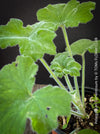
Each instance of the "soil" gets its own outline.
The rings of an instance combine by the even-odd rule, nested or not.
[[[91,129],[95,130],[100,133],[100,115],[99,113],[96,117],[96,114],[92,108],[90,104],[90,97],[91,99],[92,95],[87,94],[85,95],[86,97],[86,103],[85,101],[86,107],[86,112],[88,113],[89,117],[89,119],[82,119],[73,115],[72,115],[68,125],[67,128],[63,129],[62,130],[63,118],[61,117],[59,117],[60,125],[58,126],[58,130],[59,129],[63,132],[65,132],[65,134],[68,134],[76,129],[80,129],[78,130],[85,129]],[[30,120],[28,119],[26,124],[26,128],[24,134],[35,134],[37,133],[33,132],[30,126]],[[51,134],[53,133],[48,133]],[[97,116],[97,120],[96,118]],[[100,104],[99,105],[100,107]],[[65,118],[66,120],[66,117]]]
[[[66,129],[62,130],[60,125],[59,128],[64,132],[66,133],[64,134],[68,134],[76,129],[80,129],[78,130],[85,129],[91,129],[95,130],[100,133],[100,112],[97,116],[98,116],[96,120],[96,117],[95,118],[96,114],[92,108],[90,104],[90,98],[93,96],[86,94],[86,103],[85,101],[86,107],[86,112],[89,116],[89,119],[82,119],[73,115],[72,115],[68,125]],[[100,103],[98,106],[100,107]]]

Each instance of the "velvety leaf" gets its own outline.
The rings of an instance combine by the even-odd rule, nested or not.
[[[81,65],[72,58],[67,56],[62,53],[58,54],[60,55],[57,55],[51,63],[51,69],[55,71],[54,72],[57,76],[61,78],[62,77],[65,75],[70,74],[72,76],[80,76],[80,72],[79,72],[81,68]]]
[[[80,134],[100,134],[96,131],[91,129],[84,129],[79,132],[77,133]]]
[[[98,41],[94,41],[94,45],[93,45],[87,50],[91,53],[100,53],[100,40],[96,40]]]
[[[36,109],[32,103],[33,108],[32,106],[32,108],[34,112],[33,113],[29,112],[29,116],[32,121],[32,125],[33,129],[39,133],[40,134],[46,134],[51,130],[55,128],[57,128],[58,124],[57,121],[57,117],[60,115],[64,115],[69,116],[70,114],[70,107],[71,97],[66,90],[62,89],[61,89],[58,87],[53,87],[49,85],[50,86],[48,86],[36,91],[33,95],[34,100],[36,104],[35,105],[37,104]]]
[[[71,97],[66,90],[62,89],[58,87],[47,86],[47,87],[40,89],[42,90],[37,90],[36,92],[32,93],[32,89],[35,82],[35,76],[38,69],[36,64],[34,63],[32,57],[18,56],[17,61],[3,67],[0,72],[0,133],[3,134],[23,134],[24,132],[27,118],[30,118],[32,123],[31,124],[33,129],[39,133],[40,134],[48,134],[46,133],[53,129],[57,127],[57,116],[60,115],[69,115],[70,113],[70,107]]]
[[[57,30],[57,27],[53,24],[55,23],[50,22],[46,22],[43,21],[39,22],[38,22],[32,25],[32,28],[33,26],[34,31],[45,30],[49,30],[54,31],[52,30]]]
[[[33,62],[33,58],[21,56],[17,57],[17,61],[11,64],[4,66],[0,72],[0,133],[3,134],[23,134],[25,128],[26,120],[26,115],[28,108],[28,98],[29,100],[32,96],[32,89],[35,82],[35,80],[34,76],[35,76],[38,69],[37,65]]]
[[[91,53],[95,53],[96,46],[97,48],[97,53],[100,53],[100,40],[94,41],[87,39],[81,39],[71,44],[71,48],[73,56],[74,55],[82,55],[87,51],[89,51]]]
[[[43,57],[44,53],[53,54],[57,53],[56,52],[56,48],[53,42],[53,38],[54,39],[56,35],[52,30],[53,27],[54,29],[54,25],[52,23],[40,22],[37,23],[33,25],[29,25],[25,27],[23,26],[23,22],[21,20],[17,19],[10,19],[10,21],[6,24],[8,25],[1,25],[0,28],[0,46],[1,48],[5,48],[9,46],[13,46],[18,44],[19,45],[21,54],[30,56],[36,61],[38,59]]]
[[[95,3],[93,2],[86,2],[80,3],[79,1],[75,0],[70,0],[68,3],[64,4],[56,4],[52,5],[50,4],[46,7],[39,10],[38,9],[37,16],[38,20],[41,21],[51,22],[58,26],[58,27],[62,25],[65,25],[67,27],[75,27],[79,25],[81,23],[86,23],[92,19],[93,18],[93,14],[90,12],[95,9]]]

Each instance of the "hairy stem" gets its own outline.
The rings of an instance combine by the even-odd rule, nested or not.
[[[71,57],[73,58],[71,49],[69,43],[67,34],[66,29],[64,25],[61,26],[65,40],[66,45],[70,56]],[[77,94],[80,100],[79,86],[78,88],[78,86],[77,77],[75,75],[74,77],[75,89],[77,90]]]
[[[75,96],[73,96],[73,101],[72,102],[77,110],[77,112],[76,111],[74,111],[72,109],[73,113],[72,114],[76,115],[76,116],[78,116],[78,114],[79,114],[80,117],[82,117],[82,118],[88,118],[88,114],[85,112],[85,108],[83,107],[83,105],[80,99],[78,99],[78,97]],[[77,113],[79,113],[77,114]],[[76,114],[75,114],[76,113]]]
[[[67,84],[70,91],[73,91],[73,88],[68,77],[68,75],[65,75],[65,79]]]
[[[85,80],[85,62],[84,53],[82,56],[82,102],[85,109],[84,98],[85,95],[84,94],[85,90],[84,92]]]
[[[75,111],[71,110],[71,114],[72,114],[79,117],[85,116],[83,114]]]
[[[69,43],[67,34],[66,29],[64,25],[61,26],[65,40],[66,45],[69,53],[70,57],[74,57],[72,55],[72,53]]]
[[[44,59],[43,58],[39,60],[41,61],[41,62],[48,71],[52,76],[55,81],[56,81],[59,86],[67,91],[65,87],[55,75],[54,73]],[[73,102],[75,105],[77,110],[80,111],[80,116],[84,117],[83,116],[84,114],[84,110],[82,110],[82,106],[81,105],[77,105],[79,104],[78,101],[80,102],[80,100],[76,101],[78,98],[75,97],[75,100],[73,97]],[[72,96],[70,93],[70,92],[68,92],[70,96],[71,95]]]
[[[78,84],[77,78],[78,77],[74,76],[74,82],[76,91],[77,89],[77,95],[79,96],[76,96],[80,99],[79,87]]]
[[[84,105],[81,100],[79,89],[77,78],[78,77],[74,76],[74,81],[76,93],[73,97],[73,102],[76,106],[78,110],[79,108],[79,112],[82,113],[84,118],[88,117],[87,116],[86,112],[85,111]],[[68,53],[69,51],[69,55],[72,59],[73,57],[72,52],[70,47],[67,34],[66,29],[64,25],[61,26],[65,40],[65,42],[67,47]],[[84,70],[84,69],[83,68],[83,70]],[[83,76],[84,78],[84,75]],[[84,82],[84,81],[83,80],[83,82]],[[83,88],[83,90],[84,90],[84,89]],[[83,93],[83,95],[84,95],[84,94]]]
[[[62,84],[60,80],[56,77],[54,73],[51,69],[43,58],[41,59],[40,60],[44,66],[52,76],[57,83],[61,88],[65,89],[64,85]]]

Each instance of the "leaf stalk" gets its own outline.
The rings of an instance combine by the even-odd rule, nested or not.
[[[64,76],[67,84],[70,91],[73,91],[73,88],[69,79],[68,75],[66,75]]]
[[[85,93],[84,94],[85,90],[84,92],[85,88],[84,90],[85,82],[85,58],[83,53],[82,58],[82,102],[85,109],[84,99]]]
[[[69,53],[70,57],[74,57],[72,55],[72,53],[69,43],[67,34],[66,29],[64,25],[61,26],[65,40],[66,45]]]
[[[56,76],[52,70],[51,69],[43,58],[39,60],[41,61],[41,62],[48,71],[52,76],[57,83],[61,88],[66,89],[65,87]]]
[[[64,37],[67,48],[70,56],[71,57],[73,58],[72,52],[70,47],[67,34],[66,29],[64,25],[61,26],[63,33]],[[75,89],[77,90],[77,94],[80,100],[79,86],[78,88],[78,86],[77,77],[75,75],[74,77]]]
[[[71,93],[67,91],[65,87],[56,76],[49,66],[43,58],[39,60],[41,61],[41,62],[48,71],[52,76],[53,78],[61,88],[66,90],[69,94],[69,95],[71,95],[73,97],[71,94],[70,94]],[[73,98],[73,101],[72,101],[75,105],[77,109],[80,113],[82,116],[82,117],[85,116],[85,113],[83,108],[82,107],[81,102],[80,104],[80,106],[78,102],[80,102],[80,100],[81,99],[76,98],[76,95],[75,98]]]

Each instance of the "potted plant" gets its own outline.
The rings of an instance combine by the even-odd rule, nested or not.
[[[85,84],[85,55],[86,51],[96,54],[100,52],[100,40],[95,39],[94,41],[87,39],[81,39],[69,45],[68,37],[67,35],[66,28],[71,27],[77,27],[81,23],[86,23],[93,19],[93,14],[90,12],[95,9],[95,3],[90,1],[81,3],[76,0],[70,0],[68,3],[64,4],[49,5],[42,9],[38,10],[37,15],[39,22],[32,25],[27,25],[25,28],[22,21],[18,19],[12,19],[5,25],[0,25],[0,47],[3,49],[14,46],[18,44],[19,46],[20,56],[16,57],[16,61],[3,67],[0,72],[0,133],[5,134],[22,134],[25,130],[25,124],[28,117],[31,121],[31,126],[33,130],[39,134],[46,134],[52,131],[52,133],[63,133],[62,130],[57,130],[59,119],[65,119],[61,129],[63,129],[67,127],[70,121],[71,116],[73,115],[84,120],[90,118],[90,114],[86,113],[85,96],[85,90],[84,92]],[[35,76],[38,70],[38,66],[35,62],[39,59],[41,62],[49,72],[51,77],[57,82],[58,86],[49,85],[34,92],[32,92],[33,85],[35,84]],[[56,47],[53,41],[56,36],[55,32],[59,27],[62,29],[65,40],[66,46],[65,52],[59,53],[56,52]],[[69,133],[83,134],[84,133],[88,134],[89,133],[97,134],[98,132],[94,130],[90,129],[81,130],[80,127]],[[43,57],[45,53],[55,56],[50,66],[46,62]],[[80,75],[80,70],[82,70],[82,81],[81,96],[80,94],[77,79]],[[80,55],[82,58],[82,66],[74,59],[74,55]],[[69,75],[74,78],[75,90],[72,86],[69,78]],[[63,83],[58,79],[64,77],[66,81],[68,88],[63,85]],[[95,103],[100,99],[96,99]]]

